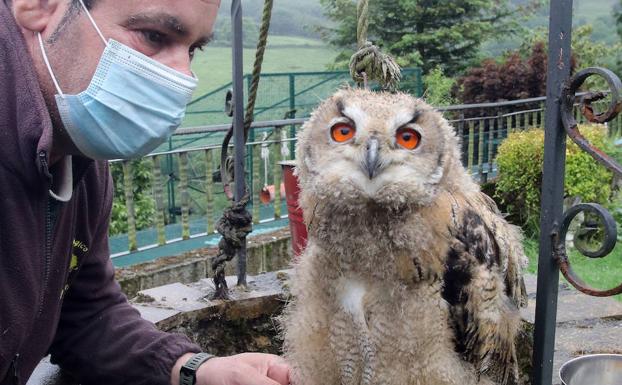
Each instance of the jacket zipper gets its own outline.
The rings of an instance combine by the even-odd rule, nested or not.
[[[38,318],[42,314],[49,280],[49,273],[51,261],[52,247],[52,225],[53,227],[52,219],[51,204],[49,196],[46,203],[45,234],[44,266],[43,267],[43,285],[39,303],[39,308],[37,314]],[[42,151],[39,154],[41,164],[45,173],[49,175],[49,172],[47,160],[47,154]]]
[[[20,377],[19,372],[19,361],[20,355],[16,354],[11,362],[11,366],[9,367],[9,371],[8,376],[12,376],[12,381],[14,385],[21,385]]]

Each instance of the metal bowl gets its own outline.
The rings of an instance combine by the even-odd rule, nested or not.
[[[565,363],[560,369],[559,373],[561,380],[564,385],[622,385],[622,355],[612,354],[595,354],[593,355],[587,355],[576,358]]]

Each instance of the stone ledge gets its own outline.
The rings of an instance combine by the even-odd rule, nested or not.
[[[575,290],[563,281],[559,286],[555,352],[553,367],[553,385],[560,385],[558,373],[562,364],[573,358],[586,354],[605,353],[622,354],[622,307],[622,303],[610,298],[591,297]],[[529,306],[521,311],[522,317],[532,328],[535,321],[535,309],[537,281],[537,277],[533,275],[525,275],[525,281],[529,299]]]
[[[257,351],[279,354],[281,345],[275,319],[282,311],[288,294],[286,280],[288,271],[261,274],[247,279],[249,287],[245,290],[235,287],[235,277],[228,277],[228,286],[232,288],[231,301],[209,300],[214,291],[212,280],[204,279],[186,285],[177,283],[141,291],[134,303],[144,317],[152,321],[162,330],[184,333],[201,345],[203,349],[219,355],[229,355],[246,351]],[[612,299],[595,299],[572,290],[562,283],[559,296],[553,384],[559,384],[557,372],[562,363],[581,354],[594,353],[622,353],[622,304]],[[530,347],[535,306],[536,276],[526,276],[526,283],[531,305],[522,311],[524,328],[520,336],[520,364],[527,374],[529,370],[531,354]],[[37,373],[44,374],[33,378],[27,385],[73,385],[61,378],[57,368],[44,361]]]

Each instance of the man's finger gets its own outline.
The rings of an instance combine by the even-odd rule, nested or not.
[[[239,383],[245,385],[282,385],[277,382],[269,378],[262,374],[252,371],[250,372],[246,372],[243,377]],[[287,383],[283,385],[288,385]]]
[[[289,370],[290,372],[289,366],[283,363],[276,364],[272,364],[268,369],[267,376],[271,379],[277,382],[281,385],[289,385],[290,382],[289,377]]]

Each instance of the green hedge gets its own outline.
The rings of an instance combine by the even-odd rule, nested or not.
[[[138,159],[131,162],[131,170],[133,185],[133,192],[136,227],[138,231],[152,226],[155,212],[155,207],[152,196],[152,188],[151,184],[152,176],[152,171],[148,159]],[[109,235],[124,234],[128,233],[128,225],[127,221],[128,215],[125,200],[125,186],[123,170],[121,162],[111,163],[111,171],[114,182],[114,190],[112,211],[109,231]]]
[[[498,172],[495,195],[509,215],[511,221],[522,226],[527,235],[537,235],[539,225],[540,197],[544,151],[544,132],[540,128],[526,131],[511,133],[505,141],[500,145],[497,158]],[[580,197],[581,201],[607,204],[611,195],[612,173],[595,161],[570,140],[568,140],[566,154],[565,197]],[[583,135],[593,144],[601,148],[607,148],[607,135],[606,128],[601,125],[584,125],[579,128]]]

